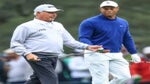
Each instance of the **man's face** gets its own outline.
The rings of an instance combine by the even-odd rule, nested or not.
[[[57,13],[55,12],[48,12],[44,11],[42,12],[38,12],[36,16],[36,18],[44,21],[50,22],[54,20],[55,20],[56,16],[57,18]]]
[[[115,18],[118,11],[119,11],[119,7],[116,7],[106,6],[101,8],[100,9],[101,13],[105,16],[111,19],[114,19]]]

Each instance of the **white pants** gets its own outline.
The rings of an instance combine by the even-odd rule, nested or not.
[[[87,65],[91,74],[92,78],[92,84],[125,84],[125,81],[131,78],[130,72],[129,69],[129,63],[123,58],[123,54],[121,53],[99,53],[86,50],[85,51],[85,56],[84,54],[85,62]],[[114,79],[113,80],[109,82],[109,73],[113,75]]]

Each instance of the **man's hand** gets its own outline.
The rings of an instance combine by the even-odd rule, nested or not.
[[[35,55],[30,53],[31,54],[29,54],[26,56],[27,60],[32,61],[40,61],[42,59],[37,58],[39,57]]]
[[[94,45],[90,45],[85,49],[90,50],[95,52],[99,50],[99,48],[102,48],[102,46]]]
[[[141,58],[136,54],[132,54],[131,57],[133,62],[137,63],[141,62]]]
[[[85,49],[90,50],[96,52],[100,50],[100,49],[103,49],[103,51],[102,53],[106,53],[110,52],[110,50],[106,50],[102,48],[104,47],[96,45],[95,45],[91,45],[89,46]]]

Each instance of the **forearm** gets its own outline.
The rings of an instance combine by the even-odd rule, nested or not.
[[[90,45],[86,44],[85,44],[75,40],[71,40],[73,41],[66,42],[65,45],[72,48],[83,49],[85,49]]]
[[[26,54],[32,53],[26,49],[23,44],[13,41],[11,41],[10,48],[18,54],[18,55],[23,56],[28,55]]]

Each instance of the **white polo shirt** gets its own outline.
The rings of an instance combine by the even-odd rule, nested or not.
[[[62,53],[63,51],[63,44],[69,47],[74,48],[78,48],[83,49],[87,47],[89,45],[81,43],[75,40],[63,26],[62,24],[54,21],[50,22],[46,22],[41,20],[35,19],[31,21],[29,21],[18,26],[15,30],[12,37],[11,42],[11,48],[19,55],[26,55],[33,52],[45,52]]]

